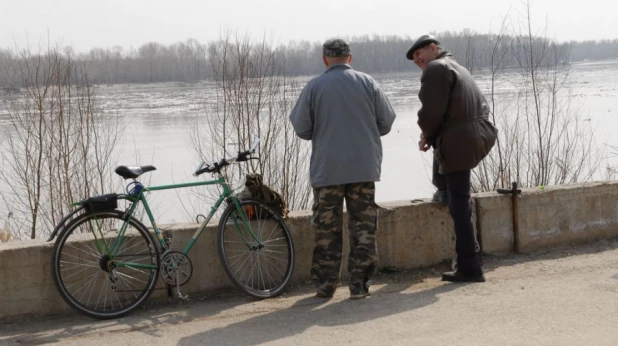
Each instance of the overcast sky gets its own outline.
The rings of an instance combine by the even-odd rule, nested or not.
[[[0,48],[24,48],[28,43],[34,48],[42,40],[46,43],[48,34],[51,42],[71,45],[80,53],[95,47],[107,48],[118,44],[124,48],[137,47],[152,40],[167,45],[193,37],[203,43],[216,39],[222,27],[228,27],[258,38],[265,33],[281,42],[296,40],[322,41],[326,38],[339,35],[356,36],[373,33],[417,37],[429,31],[459,31],[466,28],[483,33],[497,30],[502,19],[510,11],[511,17],[516,18],[523,8],[521,0],[441,0],[437,1],[399,0],[341,0],[335,1],[313,0],[170,0],[166,1],[154,0],[0,0]],[[548,36],[559,40],[618,39],[618,1],[612,0],[537,0],[532,2],[533,25],[540,31],[547,25]]]

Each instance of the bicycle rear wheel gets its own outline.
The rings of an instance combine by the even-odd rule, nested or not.
[[[246,200],[240,202],[242,209],[249,220],[250,230],[245,226],[235,205],[231,204],[226,208],[220,220],[218,238],[218,253],[227,276],[239,289],[256,298],[268,298],[277,296],[282,292],[289,282],[292,276],[295,256],[293,242],[285,221],[269,207],[258,201]],[[251,235],[251,230],[256,237],[264,245],[260,247]]]
[[[75,310],[85,315],[100,319],[109,319],[123,316],[133,311],[150,296],[158,278],[158,264],[159,258],[158,249],[151,234],[142,223],[132,217],[128,219],[127,228],[123,239],[118,239],[118,233],[124,224],[123,214],[118,210],[82,214],[70,222],[59,235],[52,254],[52,276],[56,287],[64,300]],[[109,254],[116,245],[118,249],[115,254]]]

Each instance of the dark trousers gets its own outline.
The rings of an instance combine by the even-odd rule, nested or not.
[[[470,191],[470,178],[471,174],[470,170],[451,173],[443,175],[438,172],[438,164],[436,159],[434,159],[433,168],[433,176],[432,183],[440,190],[446,190],[448,194],[449,211],[453,219],[456,237],[456,246],[458,269],[471,275],[478,275],[482,272],[479,255],[476,250],[476,244],[477,244],[472,221],[472,203]]]

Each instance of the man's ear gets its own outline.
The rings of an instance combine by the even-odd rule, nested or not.
[[[351,64],[352,60],[352,54],[350,54],[347,60],[347,64]]]
[[[439,51],[436,44],[435,43],[431,43],[430,46],[430,48],[433,54],[436,55],[440,52]]]
[[[328,60],[327,60],[326,56],[322,56],[324,65],[327,67],[329,66]]]

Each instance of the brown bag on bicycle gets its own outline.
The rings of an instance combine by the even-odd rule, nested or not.
[[[262,175],[256,173],[254,174],[248,173],[250,174],[246,174],[245,188],[242,193],[238,196],[240,200],[249,199],[256,200],[262,202],[267,205],[284,218],[286,218],[289,211],[285,202],[280,194],[271,187],[264,184]]]

